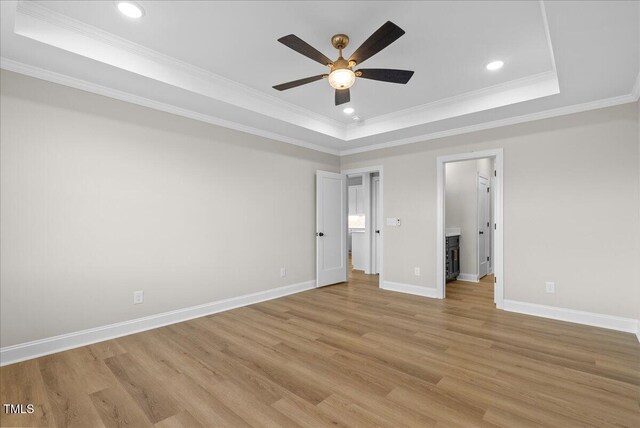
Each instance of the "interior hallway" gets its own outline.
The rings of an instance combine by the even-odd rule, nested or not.
[[[366,274],[361,270],[353,270],[352,257],[353,256],[349,255],[348,278],[348,285],[367,288],[371,287],[375,288],[379,288],[379,274]]]

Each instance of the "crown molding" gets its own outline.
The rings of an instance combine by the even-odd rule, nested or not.
[[[558,92],[558,81],[544,3],[539,0],[552,62],[553,70],[522,78],[403,110],[371,118],[357,124],[345,124],[179,60],[99,29],[30,1],[19,1],[16,7],[15,33],[93,59],[92,52],[96,50],[96,43],[107,52],[107,56],[122,63],[110,64],[118,68],[269,117],[348,142],[371,136],[510,104]],[[630,94],[473,125],[389,141],[383,143],[342,150],[334,149],[218,117],[201,113],[29,65],[1,57],[1,67],[8,70],[185,117],[314,150],[339,156],[365,152],[547,118],[637,101],[640,96],[640,72]],[[57,35],[80,44],[81,53],[52,43],[48,36]],[[152,71],[152,75],[131,70],[125,63],[138,61],[139,66]],[[172,75],[167,83],[167,74]]]
[[[22,36],[188,91],[347,142],[367,137],[511,104],[559,93],[556,69],[469,92],[404,110],[367,119],[358,124],[346,124],[285,101],[278,98],[133,42],[52,10],[43,5],[29,1],[21,1],[17,4],[14,32]],[[541,1],[541,10],[546,28],[544,6]],[[553,51],[549,44],[551,59],[553,64]]]
[[[344,140],[346,131],[343,123],[327,117],[193,65],[156,51],[57,12],[31,1],[19,1],[16,8],[14,32],[19,35],[152,79],[270,117],[336,138]]]
[[[576,113],[619,105],[638,101],[638,95],[633,93],[624,95],[580,104],[572,105],[519,116],[452,129],[448,130],[425,134],[413,137],[350,149],[340,151],[338,155],[343,156],[383,149],[422,142],[442,138],[512,125]]]
[[[0,57],[0,68],[44,80],[146,107],[227,128],[333,155],[344,156],[421,142],[479,131],[549,118],[635,102],[640,98],[640,72],[631,93],[625,95],[579,104],[488,122],[432,133],[427,133],[408,138],[395,140],[383,143],[343,150],[336,150],[279,134],[259,129],[231,121],[196,112],[103,86],[90,82],[15,61],[4,57]]]
[[[131,103],[180,116],[223,127],[282,142],[333,155],[338,155],[338,151],[333,149],[321,146],[297,139],[208,115],[153,100],[126,92],[103,86],[90,82],[15,61],[0,56],[0,68],[58,84]]]
[[[560,93],[557,74],[552,70],[472,91],[467,92],[440,100],[379,116],[372,119],[365,120],[365,124],[349,124],[346,141],[353,140],[405,128],[436,122],[442,120],[474,113],[556,94]]]

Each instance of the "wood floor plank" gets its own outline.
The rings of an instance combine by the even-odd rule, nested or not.
[[[640,427],[640,343],[630,334],[496,310],[490,277],[478,283],[448,282],[446,300],[436,300],[378,289],[378,277],[352,270],[350,283],[325,287],[0,368],[0,397],[4,403],[35,404],[34,414],[0,414],[0,426],[98,427],[102,426],[209,427],[279,426],[508,427]]]
[[[112,387],[90,394],[91,399],[101,418],[105,426],[109,428],[116,427],[150,427],[152,424],[140,407],[134,404],[126,392],[120,387]]]
[[[0,403],[5,404],[33,404],[36,410],[30,414],[14,414],[6,413],[4,409],[0,409],[0,426],[21,426],[40,427],[53,426],[55,422],[45,386],[39,368],[39,360],[35,359],[3,367],[0,371]]]
[[[205,428],[206,425],[203,425],[187,411],[181,411],[181,412],[164,420],[159,422],[154,425],[155,428]]]
[[[278,426],[282,427],[295,426],[299,425],[275,408],[264,404],[255,400],[242,389],[234,384],[230,381],[214,385],[214,393],[217,398],[247,422],[250,426],[257,427],[269,427]],[[246,404],[251,402],[251,406]]]
[[[151,422],[155,423],[178,413],[182,410],[158,380],[137,361],[128,354],[121,354],[104,360],[106,364],[120,383],[142,410]]]
[[[84,380],[78,377],[68,362],[66,352],[61,355],[51,355],[37,359],[44,386],[51,406],[53,418],[56,426],[71,427],[104,427],[102,421],[86,392]]]

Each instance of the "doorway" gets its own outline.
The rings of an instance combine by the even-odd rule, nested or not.
[[[368,277],[367,282],[374,283],[380,288],[383,283],[384,253],[383,248],[384,242],[382,224],[383,191],[384,187],[382,166],[345,171],[338,173],[316,170],[316,287],[348,282],[352,272],[359,270]],[[357,230],[359,240],[364,244],[355,271],[352,267],[349,246],[349,228],[351,219],[355,222],[352,226]],[[358,191],[349,189],[349,180],[359,178],[359,182],[352,184],[361,186]],[[349,218],[349,209],[355,210],[353,219]]]
[[[460,236],[466,227],[469,242],[475,242],[471,257],[473,268],[473,272],[463,272],[469,276],[461,275],[456,278],[479,283],[481,278],[488,279],[493,279],[493,301],[500,310],[503,306],[504,294],[503,263],[502,190],[503,153],[502,149],[473,152],[437,157],[437,228],[436,232],[437,244],[436,263],[437,297],[443,299],[446,295],[447,264],[447,254],[451,254],[447,245],[447,233],[446,190],[447,178],[446,169],[447,165],[459,165],[465,161],[488,159],[494,164],[492,174],[479,174],[475,171],[470,193],[470,198],[477,197],[472,223],[467,223],[467,227],[458,226],[462,231],[454,231]],[[491,247],[493,247],[494,260],[491,260]],[[493,221],[486,219],[493,214]],[[491,270],[495,272],[493,276],[489,276]]]
[[[374,284],[379,285],[378,277],[382,264],[381,260],[382,254],[382,229],[381,224],[382,218],[381,181],[379,169],[367,168],[354,171],[345,171],[347,179],[348,215],[348,237],[349,264],[348,281],[356,280],[360,283]]]

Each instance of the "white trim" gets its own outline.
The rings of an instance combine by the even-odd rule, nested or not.
[[[377,228],[378,223],[382,224],[382,207],[380,199],[380,191],[381,185],[379,175],[376,177],[370,177],[371,185],[371,211],[370,222],[371,228],[370,259],[371,273],[374,274],[379,274],[380,264],[378,261],[378,255],[381,254],[377,244],[378,244],[378,234],[374,231],[378,230],[383,231]],[[377,182],[378,192],[375,192]],[[379,206],[381,210],[377,210]]]
[[[630,95],[635,99],[632,101],[638,101],[639,98],[640,100],[640,71],[637,76]]]
[[[468,282],[479,283],[478,275],[474,274],[460,273],[456,279],[458,281]]]
[[[372,117],[358,125],[349,125],[286,101],[273,95],[256,89],[180,60],[50,9],[45,5],[24,0],[16,5],[13,30],[15,34],[124,70],[205,96],[329,136],[347,141],[449,118],[539,98],[559,93],[558,77],[555,68],[540,73],[472,91],[404,110]],[[554,60],[552,48],[547,38],[547,46],[552,64]],[[543,16],[543,25],[548,34],[547,22]]]
[[[374,166],[358,168],[345,170],[341,170],[341,174],[347,175],[368,173],[379,172],[379,202],[381,207],[382,217],[383,221],[385,213],[384,210],[384,169],[382,165],[376,165]],[[378,266],[379,276],[379,288],[383,288],[384,280],[384,238],[385,232],[384,228],[385,224],[382,220],[383,229],[381,229],[380,238],[380,248],[377,249],[380,251],[380,266]]]
[[[640,72],[630,94],[552,109],[533,113],[436,132],[423,134],[407,138],[343,150],[337,150],[279,134],[193,111],[114,89],[9,59],[4,57],[0,57],[0,68],[44,80],[131,103],[223,127],[322,152],[339,156],[344,156],[378,150],[458,135],[550,118],[608,107],[629,103],[637,102],[640,95]]]
[[[547,45],[552,63],[552,69],[555,73],[557,70],[554,52],[551,37],[548,23],[548,19],[545,5],[543,0],[539,0],[540,9],[547,42]]]
[[[637,334],[638,328],[638,320],[627,318],[590,312],[524,302],[511,300],[504,300],[503,309],[507,311],[542,317],[592,326]]]
[[[384,281],[380,287],[385,290],[415,295],[431,298],[438,298],[437,289],[432,288],[400,283],[388,281]]]
[[[65,334],[15,345],[0,348],[0,366],[6,365],[103,341],[205,316],[281,297],[315,288],[315,280],[303,282],[208,303],[108,325]]]
[[[43,80],[119,100],[207,123],[290,144],[334,155],[340,154],[337,150],[321,146],[311,143],[238,123],[160,102],[126,92],[99,85],[94,83],[18,62],[4,57],[0,57],[0,68]]]
[[[494,186],[496,207],[494,221],[496,228],[494,232],[495,239],[494,250],[495,254],[494,269],[496,280],[494,287],[494,300],[498,309],[502,309],[504,297],[503,251],[503,148],[439,156],[436,161],[437,183],[436,264],[437,297],[441,299],[445,298],[446,287],[445,274],[445,187],[446,183],[445,172],[445,163],[485,158],[495,158],[495,169]]]
[[[275,96],[253,88],[134,42],[50,9],[44,5],[30,1],[17,2],[13,33],[124,70],[242,108],[337,138],[344,139],[346,132],[344,124],[336,120],[283,100]]]
[[[556,71],[551,70],[491,86],[478,89],[431,102],[367,119],[363,122],[357,122],[347,125],[345,141],[350,141],[430,123],[515,104],[557,94],[560,92]]]
[[[631,94],[625,95],[593,101],[580,104],[571,105],[548,110],[486,122],[437,132],[424,134],[397,140],[339,151],[340,156],[350,155],[404,145],[417,143],[441,138],[496,128],[566,115],[624,104],[638,101],[638,96]]]

